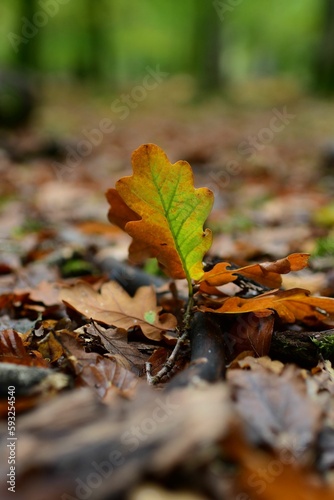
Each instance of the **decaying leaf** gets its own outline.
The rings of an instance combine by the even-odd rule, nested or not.
[[[137,291],[134,297],[130,297],[118,283],[111,281],[102,285],[100,293],[96,292],[89,284],[81,282],[70,288],[62,290],[60,294],[61,300],[87,317],[111,325],[126,329],[136,326],[140,327],[145,336],[153,340],[162,340],[161,331],[167,335],[168,330],[174,330],[177,324],[177,320],[172,314],[168,313],[159,314],[163,308],[156,305],[156,294],[152,286],[140,287]]]
[[[199,308],[203,311],[228,314],[255,312],[262,315],[270,314],[270,310],[275,310],[284,322],[292,323],[298,320],[311,325],[321,322],[330,323],[334,320],[334,299],[323,297],[312,297],[307,290],[295,288],[287,291],[279,290],[273,290],[265,293],[253,298],[246,299],[238,297],[232,297],[218,301],[221,305],[216,309],[210,308],[203,305]]]
[[[239,275],[257,282],[269,288],[276,288],[280,287],[282,280],[281,275],[286,274],[292,271],[297,271],[306,267],[308,263],[309,254],[300,253],[296,253],[273,262],[266,262],[259,264],[254,264],[236,269],[229,269],[230,264],[226,262],[217,263],[210,271],[204,273],[200,281],[211,286],[220,286],[236,280]]]
[[[96,362],[84,366],[80,374],[79,379],[89,386],[93,387],[102,399],[106,394],[109,388],[116,387],[121,391],[126,392],[124,391],[130,392],[135,387],[138,382],[138,378],[133,373],[111,359],[101,356],[97,356]]]
[[[269,352],[274,325],[275,316],[273,311],[271,315],[258,317],[255,313],[249,313],[241,316],[243,318],[236,317],[229,330],[228,337],[225,333],[225,340],[230,347],[231,353],[234,357],[245,351],[253,350],[256,355],[261,356],[267,355]]]
[[[288,449],[283,449],[276,453],[268,452],[251,446],[246,441],[241,434],[234,433],[233,439],[230,438],[225,441],[225,451],[227,447],[229,454],[238,464],[238,472],[237,483],[233,497],[239,500],[280,500],[283,498],[292,498],[302,500],[331,500],[333,497],[333,487],[324,483],[321,479],[319,474],[314,473],[309,466],[301,465],[295,458]]]
[[[31,301],[38,302],[42,302],[44,305],[49,306],[55,305],[59,299],[59,287],[56,283],[52,283],[45,281],[41,281],[36,288],[31,291],[29,297]]]
[[[228,371],[228,379],[234,393],[236,409],[245,423],[247,432],[254,443],[265,443],[274,449],[287,448],[292,452],[296,458],[302,454],[314,439],[315,434],[319,427],[322,409],[308,397],[305,388],[305,383],[300,377],[298,368],[293,366],[288,368],[279,376],[270,369],[258,363],[250,370],[237,369]]]
[[[147,361],[148,355],[141,352],[138,348],[138,342],[128,342],[127,336],[125,330],[118,328],[104,328],[100,325],[93,323],[80,328],[75,331],[79,336],[80,341],[86,338],[93,340],[94,344],[92,347],[93,352],[98,346],[103,346],[107,353],[120,364],[132,371],[139,376],[145,363]],[[97,349],[95,352],[99,352]]]
[[[139,147],[132,155],[133,175],[121,178],[116,184],[116,189],[110,189],[107,193],[107,198],[111,206],[108,216],[110,221],[125,230],[133,239],[129,252],[130,259],[136,263],[141,262],[148,257],[156,257],[165,270],[172,278],[177,279],[187,278],[189,285],[192,279],[199,280],[203,274],[202,260],[205,253],[209,250],[212,240],[212,235],[209,229],[203,230],[203,225],[211,210],[213,203],[213,193],[207,188],[194,189],[192,169],[186,161],[179,161],[172,165],[161,148],[153,144],[147,144]]]
[[[4,362],[17,364],[29,366],[48,367],[49,363],[44,359],[42,357],[38,357],[38,353],[34,352],[33,354],[28,352],[19,333],[12,329],[6,329],[0,332],[0,362],[4,363]]]

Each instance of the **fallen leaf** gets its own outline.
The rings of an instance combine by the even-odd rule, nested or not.
[[[228,338],[231,341],[235,340],[233,346],[234,356],[245,350],[253,349],[257,356],[263,356],[268,354],[269,352],[274,325],[274,321],[275,317],[273,313],[268,316],[259,317],[254,313],[249,313],[242,316],[242,318],[238,317],[231,327]]]
[[[229,314],[255,312],[263,314],[269,314],[271,310],[275,310],[284,322],[292,323],[299,320],[307,324],[313,325],[322,322],[331,322],[334,318],[334,299],[332,298],[310,296],[308,291],[303,289],[295,288],[287,291],[279,290],[270,291],[253,298],[246,299],[238,297],[231,297],[220,301],[221,305],[219,308],[215,309],[204,306],[200,306],[200,310],[209,312]]]
[[[63,347],[59,341],[56,335],[52,332],[48,332],[42,339],[37,342],[38,351],[43,357],[45,359],[52,363],[58,360],[64,353]]]
[[[135,489],[131,494],[128,500],[194,500],[206,500],[207,497],[203,495],[189,491],[183,491],[178,489],[174,491],[169,491],[156,484],[152,483],[145,483]]]
[[[242,359],[236,360],[230,365],[230,368],[240,368],[255,371],[259,368],[263,373],[263,368],[279,376],[283,371],[285,366],[282,362],[277,360],[273,360],[268,356],[264,356],[257,358],[252,357],[254,356],[247,356]]]
[[[79,376],[79,380],[83,381],[87,385],[95,388],[99,396],[103,398],[106,394],[109,388],[116,387],[123,392],[130,391],[135,388],[135,387],[138,382],[138,378],[133,373],[121,366],[113,360],[101,356],[97,356],[96,362],[85,366]]]
[[[118,283],[111,281],[102,285],[100,293],[96,292],[91,286],[85,283],[79,283],[71,288],[61,290],[60,297],[65,303],[87,317],[106,324],[126,329],[136,326],[139,326],[146,337],[152,340],[162,340],[161,331],[167,335],[168,330],[174,330],[177,324],[177,320],[172,314],[168,313],[159,314],[163,308],[156,305],[156,294],[152,286],[139,287],[134,297],[130,297]]]
[[[217,264],[209,271],[205,273],[199,281],[211,286],[220,286],[236,280],[239,275],[254,281],[269,288],[279,288],[282,282],[281,274],[286,274],[292,271],[297,271],[306,267],[308,263],[309,254],[296,253],[290,255],[285,258],[272,262],[267,262],[254,264],[236,269],[227,269],[230,267],[230,263],[222,262]]]
[[[126,367],[138,375],[142,374],[143,367],[148,358],[148,355],[143,353],[138,349],[137,342],[128,342],[126,331],[119,328],[108,328],[106,329],[99,325],[99,326],[92,323],[78,329],[74,332],[80,335],[80,340],[84,340],[87,338],[96,342],[96,344],[101,346],[118,361],[122,358],[127,365]],[[90,349],[94,352],[94,346]]]
[[[240,500],[280,500],[284,498],[292,498],[300,500],[332,500],[334,493],[333,486],[328,485],[320,475],[313,472],[309,466],[299,464],[288,449],[283,449],[276,453],[272,453],[250,446],[242,436],[235,433],[226,440],[224,449],[238,464],[238,474],[233,498]]]
[[[42,358],[36,356],[36,353],[30,354],[28,352],[19,333],[11,329],[7,329],[0,332],[0,360],[3,364],[5,362],[28,366],[46,367],[50,366],[48,362]]]
[[[121,227],[134,239],[129,249],[129,256],[131,260],[137,263],[148,257],[156,257],[168,275],[175,279],[186,278],[190,287],[192,279],[199,280],[203,274],[202,260],[204,255],[210,248],[212,241],[212,232],[208,229],[203,230],[203,225],[211,210],[213,203],[213,193],[207,188],[194,189],[193,176],[190,165],[184,161],[171,164],[162,149],[153,144],[147,144],[139,147],[132,155],[133,175],[121,178],[116,184],[116,188],[108,191],[107,198],[111,206],[108,216],[110,221]]]
[[[36,288],[31,291],[29,296],[30,300],[36,302],[40,302],[47,306],[51,306],[57,304],[59,301],[59,287],[56,283],[52,283],[45,281],[41,281]]]
[[[305,381],[301,380],[298,376],[298,369],[292,365],[279,376],[272,371],[257,363],[255,371],[237,369],[228,371],[228,381],[234,393],[236,409],[245,423],[247,432],[254,443],[264,443],[277,450],[284,448],[289,449],[297,460],[316,438],[322,412],[322,408],[307,396]]]

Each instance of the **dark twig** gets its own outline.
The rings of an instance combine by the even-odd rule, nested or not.
[[[148,384],[152,385],[157,384],[161,379],[171,371],[174,366],[176,360],[180,349],[188,337],[188,331],[184,331],[182,335],[178,338],[173,350],[171,354],[166,361],[163,366],[157,374],[153,376],[151,374],[151,363],[147,362],[145,363]]]
[[[187,306],[184,314],[183,321],[183,325],[182,329],[181,334],[178,338],[173,350],[164,365],[156,375],[152,376],[151,371],[151,363],[147,362],[145,365],[146,369],[147,380],[150,385],[156,384],[166,375],[170,372],[173,368],[181,347],[188,339],[192,313],[192,310],[194,302],[193,297],[193,293],[189,298]]]

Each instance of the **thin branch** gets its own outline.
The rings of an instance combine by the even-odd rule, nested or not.
[[[180,349],[182,345],[187,339],[188,335],[188,331],[186,329],[178,339],[171,354],[166,361],[163,366],[157,374],[153,376],[151,374],[151,369],[152,365],[148,362],[145,363],[148,384],[152,385],[157,384],[161,379],[171,371],[174,366],[177,357]]]
[[[170,372],[173,368],[181,347],[187,340],[188,338],[191,320],[192,314],[192,309],[194,304],[193,293],[191,289],[191,292],[184,315],[183,320],[183,324],[180,337],[179,336],[172,352],[166,361],[163,366],[157,374],[153,376],[151,373],[152,364],[148,362],[145,364],[147,380],[150,385],[154,385],[158,383],[162,378]]]

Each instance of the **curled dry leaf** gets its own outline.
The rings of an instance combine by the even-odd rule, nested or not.
[[[38,357],[36,352],[32,353],[29,353],[19,333],[12,329],[6,329],[0,332],[0,362],[5,363],[3,362],[18,364],[27,366],[48,367],[49,363],[45,359]]]
[[[209,308],[203,305],[199,308],[203,311],[228,314],[256,312],[257,314],[266,315],[270,314],[270,310],[275,310],[284,322],[292,323],[299,320],[307,324],[314,325],[320,322],[328,323],[332,323],[334,319],[334,299],[323,297],[312,297],[307,290],[295,288],[287,291],[279,290],[270,291],[253,298],[246,299],[238,297],[232,297],[218,301],[221,305],[216,309]]]
[[[225,261],[217,264],[209,271],[204,273],[203,277],[199,280],[205,285],[216,286],[220,286],[236,280],[240,275],[263,285],[269,288],[276,288],[280,287],[282,280],[281,275],[286,274],[292,271],[297,271],[306,267],[308,263],[309,254],[301,253],[294,253],[296,254],[291,254],[284,258],[273,262],[267,262],[259,264],[254,264],[236,269],[228,269],[231,265]],[[202,290],[205,291],[206,287]]]
[[[151,286],[140,287],[137,291],[134,297],[130,297],[118,283],[111,281],[102,285],[100,293],[96,292],[88,283],[79,283],[71,288],[63,289],[60,294],[60,298],[68,305],[87,317],[106,324],[126,329],[136,326],[139,326],[146,337],[152,340],[161,340],[162,337],[161,332],[168,336],[168,331],[176,329],[177,321],[173,314],[167,313],[159,314],[163,308],[157,306],[154,288]]]
[[[123,229],[134,239],[129,249],[129,256],[132,261],[138,263],[149,257],[156,257],[168,275],[175,279],[186,278],[190,286],[192,279],[199,280],[203,274],[202,260],[205,253],[209,250],[212,240],[212,232],[208,229],[203,230],[203,225],[211,210],[213,203],[213,193],[207,188],[195,189],[191,167],[186,161],[179,161],[172,165],[161,148],[153,144],[146,144],[139,147],[132,155],[133,175],[121,178],[116,184],[116,189],[110,189],[107,193],[107,199],[111,206],[108,216],[110,221]]]

